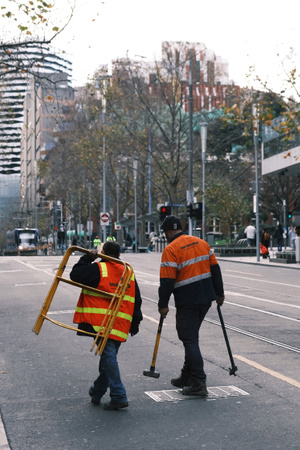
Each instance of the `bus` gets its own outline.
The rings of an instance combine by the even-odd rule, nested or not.
[[[18,228],[6,232],[6,254],[32,255],[37,255],[38,239],[38,230],[34,228]]]

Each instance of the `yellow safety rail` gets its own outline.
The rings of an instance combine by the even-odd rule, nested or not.
[[[76,251],[84,253],[89,253],[89,250],[75,246],[70,246],[67,250],[60,264],[52,284],[44,302],[33,329],[33,330],[38,336],[45,319],[57,325],[68,329],[77,331],[77,328],[68,325],[52,319],[47,316],[50,306],[60,281],[81,288],[86,288],[93,292],[98,293],[99,295],[103,294],[107,297],[111,298],[109,307],[98,332],[94,334],[80,330],[83,333],[94,336],[94,342],[92,346],[91,351],[96,347],[95,354],[101,355],[105,346],[110,333],[112,329],[123,299],[132,277],[133,273],[132,267],[127,263],[118,259],[110,257],[101,253],[98,254],[101,259],[118,263],[124,265],[124,270],[114,293],[110,293],[78,283],[62,277],[64,271],[66,267],[69,257]]]

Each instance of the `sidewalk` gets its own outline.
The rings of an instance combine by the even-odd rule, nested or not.
[[[224,261],[249,264],[254,264],[262,266],[270,266],[283,268],[300,270],[300,263],[288,263],[272,262],[268,259],[263,259],[260,255],[260,259],[261,260],[257,261],[257,256],[248,256],[242,257],[244,256],[228,257],[223,257],[216,255],[218,261]]]

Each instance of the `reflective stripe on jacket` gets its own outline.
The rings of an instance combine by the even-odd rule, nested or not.
[[[182,234],[168,244],[164,250],[162,256],[160,270],[160,279],[170,279],[174,280],[174,287],[173,292],[176,306],[206,303],[213,301],[216,297],[212,279],[211,267],[218,265],[217,260],[213,252],[210,248],[207,242],[196,237]]]
[[[81,290],[81,292],[74,316],[73,323],[87,323],[91,324],[97,333],[101,326],[108,309],[110,301],[110,297],[102,293],[100,297],[97,293],[91,291],[87,288]],[[126,291],[111,332],[109,338],[120,341],[126,341],[130,328],[134,309],[135,295],[135,283],[133,274],[130,284]],[[124,265],[111,262],[98,262],[100,273],[100,281],[97,289],[110,293],[114,293],[124,270]]]

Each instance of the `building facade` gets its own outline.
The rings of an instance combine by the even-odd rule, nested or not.
[[[20,212],[21,156],[21,134],[26,112],[23,106],[26,94],[30,88],[33,76],[42,84],[46,74],[57,73],[66,73],[70,78],[71,74],[71,63],[57,50],[53,50],[49,45],[43,44],[19,44],[15,45],[2,43],[0,51],[0,172],[0,225],[5,222],[5,218],[12,215],[19,218],[19,225],[26,225]]]
[[[55,145],[55,134],[64,128],[67,122],[69,114],[74,103],[74,89],[69,85],[67,73],[51,73],[44,76],[40,81],[32,76],[24,101],[24,120],[22,129],[21,150],[20,178],[21,194],[21,214],[28,219],[34,217],[34,221],[31,225],[37,227],[37,220],[39,211],[43,211],[44,207],[45,191],[42,180],[39,175],[38,166],[38,162],[45,159],[49,151],[51,151]]]

